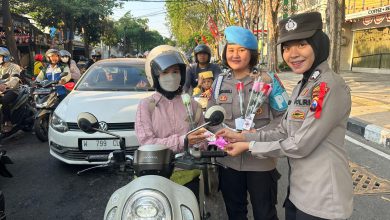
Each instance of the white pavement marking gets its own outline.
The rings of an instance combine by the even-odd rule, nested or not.
[[[345,134],[345,139],[350,142],[360,146],[372,152],[389,160],[390,160],[390,155],[387,154],[381,151],[369,146],[365,144],[360,142],[360,141],[353,139],[353,138],[346,135]]]

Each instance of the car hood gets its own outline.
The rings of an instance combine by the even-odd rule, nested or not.
[[[135,122],[137,106],[140,100],[153,94],[153,92],[116,91],[72,91],[60,104],[55,111],[57,115],[67,122],[77,122],[78,113],[87,112],[94,114],[99,121],[101,121],[112,123]]]

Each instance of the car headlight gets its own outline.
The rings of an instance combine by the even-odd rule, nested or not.
[[[122,219],[125,220],[160,220],[171,219],[172,217],[170,204],[166,197],[161,193],[157,191],[153,190],[140,190],[129,197],[125,205],[124,210],[122,214]]]
[[[50,123],[53,129],[59,132],[65,132],[69,130],[66,122],[57,115],[54,112],[51,120],[51,123]]]
[[[112,208],[108,213],[105,219],[106,220],[114,220],[115,218],[116,213],[118,208],[116,206]]]

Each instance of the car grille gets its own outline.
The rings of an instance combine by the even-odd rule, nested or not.
[[[57,144],[51,141],[50,145],[51,149],[55,151],[55,153],[67,159],[74,160],[78,160],[85,161],[87,157],[87,156],[94,155],[107,155],[114,150],[102,151],[97,150],[95,151],[80,151],[79,149],[64,147]],[[127,147],[126,150],[126,154],[129,155],[134,155],[135,150],[139,147],[130,147],[132,148]]]
[[[108,130],[134,130],[135,124],[134,122],[127,122],[125,123],[107,123],[108,127]],[[68,129],[71,130],[80,130],[77,124],[78,123],[68,122],[67,123]]]

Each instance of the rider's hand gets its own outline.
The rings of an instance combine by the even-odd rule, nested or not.
[[[202,128],[188,135],[188,141],[189,145],[193,145],[203,141],[208,137],[205,133],[207,130],[204,128]]]
[[[7,86],[4,84],[0,84],[0,92],[4,92],[6,90]]]
[[[66,81],[65,79],[61,79],[59,82],[59,84],[63,85],[67,82]]]
[[[201,87],[203,83],[203,78],[204,77],[200,76],[198,78],[198,83],[197,87],[200,88],[201,88]]]
[[[240,142],[245,141],[245,137],[244,134],[240,133],[239,133],[228,128],[224,128],[220,130],[215,134],[215,135],[219,137],[223,137],[226,140],[231,143],[238,142]]]

